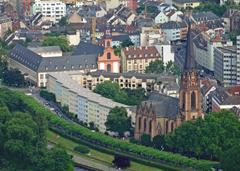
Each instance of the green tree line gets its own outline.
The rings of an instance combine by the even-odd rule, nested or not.
[[[105,82],[98,84],[94,90],[94,92],[99,94],[107,98],[109,98],[117,102],[128,105],[137,105],[146,98],[145,94],[145,90],[143,88],[135,89],[120,89],[120,86],[116,83],[114,83],[110,81],[105,81]]]
[[[47,121],[44,115],[35,112],[29,108],[27,106],[21,99],[17,98],[15,93],[1,89],[0,92],[0,159],[0,170],[10,171],[15,170],[27,170],[40,171],[44,170],[49,171],[69,171],[73,169],[71,158],[64,150],[59,147],[55,147],[51,149],[47,149],[46,131],[47,129]]]

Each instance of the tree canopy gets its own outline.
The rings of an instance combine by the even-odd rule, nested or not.
[[[220,159],[221,154],[225,151],[229,149],[233,146],[239,143],[240,139],[240,122],[236,116],[232,113],[228,111],[224,111],[216,113],[210,113],[206,115],[204,119],[200,118],[193,121],[185,122],[172,133],[166,136],[165,140],[167,148],[175,152],[178,152],[185,155],[208,159]]]
[[[179,66],[172,61],[169,61],[165,66],[163,62],[164,61],[156,60],[155,61],[151,61],[148,67],[146,67],[145,73],[150,73],[159,74],[164,72],[165,71],[174,75],[180,76],[179,75],[181,74],[181,70]]]
[[[55,147],[50,150],[47,149],[46,133],[47,127],[47,123],[45,118],[39,113],[30,113],[33,112],[26,107],[23,102],[15,97],[15,94],[1,90],[0,93],[0,159],[0,170],[4,170],[8,171],[15,170],[28,170],[39,171],[43,170],[50,171],[60,170],[61,171],[72,170],[72,164],[70,156],[63,150],[59,147]]]
[[[42,44],[44,46],[59,46],[63,52],[68,52],[72,50],[71,46],[69,44],[68,40],[64,37],[57,37],[53,36],[49,36],[45,38]]]
[[[114,101],[128,105],[136,105],[138,104],[146,98],[145,94],[145,90],[141,88],[137,89],[120,89],[120,86],[116,83],[114,83],[110,81],[105,81],[105,82],[98,84],[94,90],[94,92],[99,94],[107,98],[113,99]]]
[[[221,164],[223,170],[230,171],[239,171],[240,169],[240,147],[239,143],[235,145],[226,151],[224,152],[223,153],[220,160]]]
[[[5,84],[9,86],[20,87],[22,87],[26,85],[25,78],[24,80],[24,75],[22,74],[21,73],[19,70],[13,69],[9,70],[5,69],[2,74],[3,82]]]
[[[126,109],[122,107],[116,107],[112,109],[111,109],[108,116],[107,115],[107,120],[105,124],[107,128],[107,130],[115,132],[118,132],[120,136],[123,136],[126,131],[130,131],[131,127],[131,117],[128,117]]]

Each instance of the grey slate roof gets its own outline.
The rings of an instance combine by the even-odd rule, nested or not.
[[[126,78],[137,77],[135,78],[145,80],[150,79],[154,79],[158,82],[176,82],[176,76],[171,75],[167,74],[144,74],[132,72],[122,73],[112,73],[100,70],[93,72],[91,72],[88,74],[94,77],[98,77],[100,76],[109,77],[112,81],[114,78],[118,78],[122,76]]]
[[[214,20],[218,20],[220,19],[217,15],[212,12],[202,12],[198,13],[193,13],[192,16],[195,21],[199,22],[203,21],[204,22]]]
[[[180,22],[170,21],[162,24],[160,24],[160,28],[163,29],[178,29],[182,28],[187,27],[187,24],[184,22]]]
[[[163,94],[159,94],[158,92],[152,92],[151,94],[150,92],[149,98],[148,100],[141,103],[143,105],[145,105],[145,102],[148,105],[152,105],[152,107],[154,111],[158,117],[167,117],[173,119],[175,119],[177,117],[178,113],[178,99],[173,97],[168,96]]]
[[[102,54],[104,50],[104,47],[92,44],[93,43],[80,42],[76,49],[74,50],[73,55],[91,55],[96,54],[94,55]]]
[[[30,69],[36,72],[45,72],[64,71],[75,70],[92,69],[96,69],[97,67],[97,60],[98,54],[94,53],[89,54],[71,55],[60,57],[42,57],[38,55],[32,51],[23,46],[18,44],[11,50],[10,54],[10,58],[20,63]]]

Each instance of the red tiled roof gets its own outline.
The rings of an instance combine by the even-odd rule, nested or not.
[[[161,58],[161,57],[157,50],[154,46],[146,47],[135,47],[131,46],[133,47],[128,47],[123,49],[123,51],[127,59],[142,58]]]
[[[227,90],[231,95],[240,95],[240,86],[234,86],[236,87],[232,87]]]

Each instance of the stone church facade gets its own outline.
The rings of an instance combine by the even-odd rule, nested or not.
[[[201,94],[200,87],[200,81],[198,73],[195,66],[195,60],[193,56],[193,42],[191,34],[191,29],[189,25],[188,37],[187,42],[187,51],[185,59],[185,64],[183,74],[182,73],[180,84],[179,99],[173,98],[159,94],[158,95],[154,94],[155,98],[150,95],[149,101],[142,102],[137,108],[136,114],[135,131],[135,139],[139,140],[142,134],[148,134],[152,138],[159,134],[161,135],[169,133],[186,121],[193,120],[200,117],[204,117],[202,110]]]

